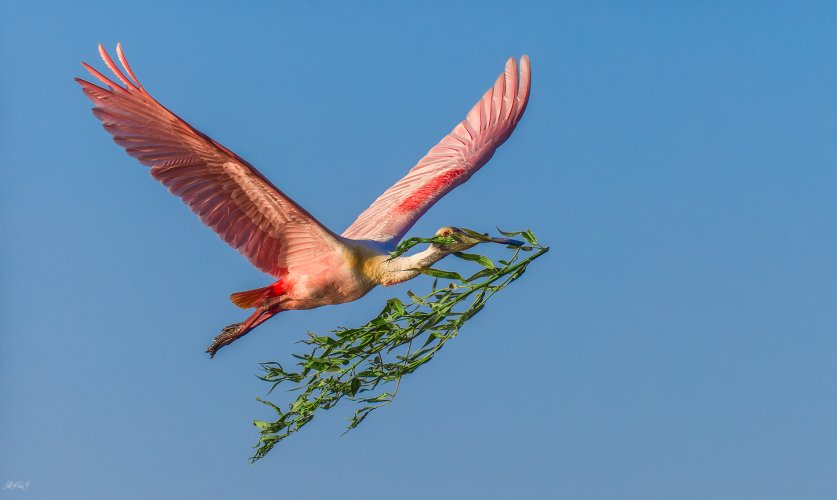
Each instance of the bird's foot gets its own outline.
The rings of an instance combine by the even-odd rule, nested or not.
[[[231,343],[246,333],[246,332],[243,328],[243,323],[234,323],[224,328],[218,336],[214,340],[206,352],[209,353],[211,358],[212,358],[219,349]]]

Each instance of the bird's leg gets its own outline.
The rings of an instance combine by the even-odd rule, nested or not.
[[[219,349],[233,342],[247,333],[280,311],[279,307],[260,307],[249,317],[244,322],[231,324],[223,329],[206,351],[213,357]]]

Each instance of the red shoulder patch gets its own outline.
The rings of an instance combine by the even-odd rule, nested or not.
[[[457,168],[448,170],[430,180],[405,199],[397,206],[396,211],[403,212],[412,212],[419,208],[423,207],[429,199],[461,177],[466,172],[466,168]]]

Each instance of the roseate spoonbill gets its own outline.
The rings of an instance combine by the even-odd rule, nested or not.
[[[383,193],[340,236],[330,230],[276,187],[253,166],[164,107],[142,87],[117,43],[116,53],[123,69],[119,68],[100,43],[99,54],[122,86],[84,62],[83,66],[107,88],[76,78],[86,96],[94,103],[93,113],[118,144],[150,169],[151,175],[184,201],[201,220],[256,267],[278,280],[269,286],[231,294],[231,301],[239,307],[256,309],[244,322],[225,327],[206,351],[211,355],[281,311],[308,309],[357,300],[377,285],[390,286],[410,279],[445,256],[484,242],[455,227],[443,227],[435,234],[453,237],[454,243],[431,246],[410,256],[391,257],[389,253],[420,217],[439,199],[469,178],[491,158],[498,147],[510,136],[526,108],[530,87],[530,67],[527,55],[521,58],[519,72],[515,58],[508,59],[503,73],[457,126],[435,146],[403,178]],[[518,243],[497,238],[498,243]]]

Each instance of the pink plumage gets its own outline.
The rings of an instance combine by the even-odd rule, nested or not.
[[[519,121],[527,105],[530,86],[530,69],[528,56],[522,56],[519,76],[516,62],[512,57],[507,61],[505,71],[497,79],[495,84],[470,111],[466,118],[425,155],[404,177],[380,196],[342,235],[347,238],[366,239],[396,244],[425,212],[437,201],[457,186],[463,183],[489,160],[497,148],[509,137]]]
[[[260,270],[279,280],[265,288],[232,294],[233,301],[241,307],[257,309],[245,322],[227,326],[208,349],[211,355],[282,310],[311,308],[356,300],[376,286],[399,283],[418,275],[416,269],[427,267],[447,255],[479,243],[457,228],[445,227],[436,232],[453,236],[457,243],[443,247],[432,245],[426,250],[407,257],[389,258],[388,252],[434,203],[482,167],[514,130],[528,103],[530,83],[529,57],[522,56],[519,71],[515,60],[510,57],[502,74],[461,122],[399,181],[387,190],[340,236],[329,230],[242,158],[193,127],[159,103],[142,86],[129,65],[119,44],[116,51],[124,73],[100,44],[99,54],[121,85],[84,63],[84,67],[106,87],[75,78],[94,105],[93,113],[124,150],[150,168],[151,175],[184,201],[201,220]]]

